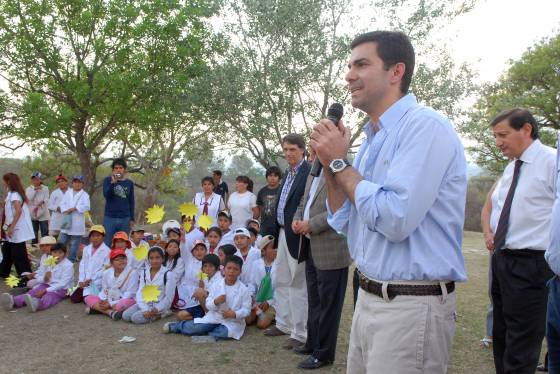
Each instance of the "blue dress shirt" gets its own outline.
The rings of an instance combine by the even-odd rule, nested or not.
[[[559,136],[557,148],[557,170],[556,196],[554,202],[551,223],[551,228],[550,245],[545,254],[545,258],[554,274],[560,275],[560,183],[560,153],[558,150],[560,147],[560,136]]]
[[[359,270],[369,278],[385,281],[409,280],[466,281],[466,275],[463,256],[461,251],[467,186],[466,163],[463,147],[450,122],[431,109],[418,104],[414,95],[408,94],[392,105],[379,119],[380,131],[374,134],[369,122],[365,127],[366,138],[359,149],[353,165],[364,178],[357,186],[355,192],[355,206],[348,200],[333,214],[329,209],[328,222],[337,231],[347,236],[350,252]]]

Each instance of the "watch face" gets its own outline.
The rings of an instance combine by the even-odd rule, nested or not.
[[[341,168],[343,168],[345,164],[344,163],[342,160],[335,160],[333,163],[333,169],[338,170]]]

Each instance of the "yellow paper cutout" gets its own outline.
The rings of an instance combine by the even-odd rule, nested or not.
[[[134,258],[138,261],[140,261],[144,260],[147,256],[149,250],[147,246],[148,245],[143,244],[137,247],[136,246],[133,250],[132,249]]]
[[[17,277],[13,275],[10,275],[9,277],[5,279],[5,284],[11,288],[14,288],[18,286],[20,282],[20,279]]]
[[[163,218],[165,214],[164,207],[165,206],[160,206],[156,204],[154,206],[145,211],[146,215],[147,222],[150,224],[154,224],[160,222]]]
[[[188,233],[188,231],[189,233],[192,227],[192,221],[185,221],[183,225],[184,230]]]
[[[198,223],[199,227],[204,229],[207,230],[210,228],[213,222],[212,217],[211,217],[207,215],[201,215],[199,218]]]
[[[159,286],[153,285],[145,285],[142,290],[142,298],[145,303],[153,302],[157,302],[159,296],[161,292],[158,287]]]
[[[47,266],[55,266],[57,263],[57,258],[51,255],[50,255],[45,259],[44,264]]]
[[[190,202],[188,203],[184,203],[178,206],[180,212],[182,216],[190,217],[194,217],[198,213],[198,209],[196,205],[194,203]]]
[[[201,271],[200,270],[197,274],[197,279],[200,280],[208,280],[208,274],[205,273]]]

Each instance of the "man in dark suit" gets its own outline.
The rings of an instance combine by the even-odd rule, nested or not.
[[[308,332],[306,344],[302,347],[294,348],[295,353],[311,355],[297,366],[303,369],[316,369],[332,363],[335,357],[336,345],[339,326],[348,278],[348,267],[351,262],[346,240],[337,233],[328,225],[326,204],[327,192],[323,176],[324,170],[319,177],[308,176],[305,190],[292,224],[293,231],[301,234],[300,255],[306,257],[306,277],[308,297]]]
[[[277,221],[276,234],[278,251],[276,260],[277,266],[276,278],[274,282],[276,310],[276,325],[266,330],[264,335],[273,336],[288,334],[290,337],[283,348],[290,349],[302,346],[307,340],[307,291],[305,273],[305,263],[298,261],[300,235],[293,232],[291,225],[304,191],[307,178],[311,166],[304,160],[305,146],[305,139],[299,134],[289,134],[284,137],[282,143],[285,158],[289,166],[284,175],[278,196],[276,207],[276,217]]]

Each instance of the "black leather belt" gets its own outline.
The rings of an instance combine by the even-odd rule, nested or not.
[[[390,300],[399,295],[414,296],[433,296],[442,295],[442,290],[440,285],[429,284],[425,285],[401,284],[387,284],[387,294]],[[369,293],[371,293],[379,297],[383,298],[382,287],[382,283],[370,279],[365,276],[358,270],[360,288]],[[454,292],[455,288],[455,282],[452,281],[445,284],[448,294]]]

